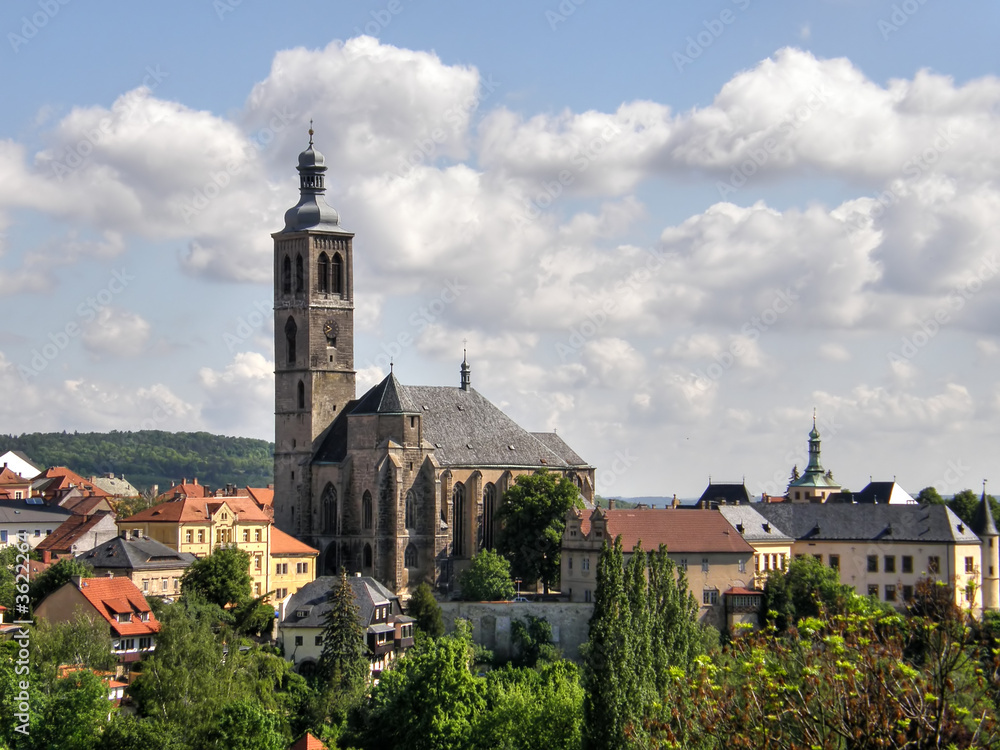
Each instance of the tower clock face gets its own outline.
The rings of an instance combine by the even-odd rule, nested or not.
[[[329,342],[334,342],[339,331],[339,327],[338,322],[332,319],[328,319],[324,324],[323,329],[325,335]]]

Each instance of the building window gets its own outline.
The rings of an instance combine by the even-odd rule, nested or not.
[[[896,560],[895,556],[891,555],[885,555],[884,558],[884,572],[889,573],[896,573]]]
[[[291,263],[289,257],[286,255],[283,259],[282,263],[281,280],[283,294],[287,295],[291,293]]]
[[[4,544],[8,543],[8,530],[0,530],[0,543]]]
[[[362,504],[362,514],[363,528],[367,530],[373,528],[373,505],[371,493],[367,490],[363,493]]]
[[[298,293],[304,291],[304,267],[302,255],[300,254],[296,256],[295,271],[295,291]]]
[[[322,644],[322,635],[316,635],[314,639],[314,645],[317,646],[321,646]]]
[[[305,409],[305,387],[304,383],[301,379],[297,385],[297,408],[301,410]]]
[[[885,585],[884,594],[885,601],[890,602],[895,602],[897,594],[896,591],[896,586],[892,584]]]
[[[254,584],[255,596],[259,596],[261,593],[261,586],[260,582],[257,582]]]
[[[878,555],[867,555],[867,572],[878,572]]]
[[[592,600],[592,593],[590,589],[586,589],[584,593],[584,601],[589,604]]]
[[[319,292],[324,294],[329,292],[329,259],[326,253],[322,252],[318,258],[317,267],[317,288]]]
[[[404,565],[408,568],[413,568],[417,567],[418,552],[416,546],[412,544],[408,544],[405,549],[404,554]]]
[[[327,483],[321,498],[321,527],[325,533],[332,534],[337,534],[338,497],[336,489],[331,483]]]
[[[191,543],[193,539],[193,533],[190,529],[185,532],[185,542],[187,543]]]
[[[204,530],[199,530],[197,539],[198,543],[204,543],[204,540],[205,534]]]
[[[935,575],[940,573],[940,558],[937,556],[928,556],[928,573],[931,574],[935,574]]]
[[[822,555],[820,554],[814,554],[813,556],[816,561],[822,562]],[[776,566],[775,564],[775,568],[776,570]]]
[[[339,253],[335,253],[333,257],[332,266],[332,290],[334,294],[343,294],[343,261]]]
[[[903,555],[901,561],[902,574],[903,573],[909,574],[913,572],[913,557],[908,555]]]
[[[147,650],[151,647],[152,643],[152,637],[140,637],[138,640],[139,650]]]
[[[913,598],[913,585],[903,585],[903,598],[905,602],[911,602]]]
[[[295,364],[297,352],[296,351],[297,326],[293,318],[290,315],[286,322],[284,329],[286,341],[286,361],[290,366]]]
[[[242,537],[244,542],[249,542],[250,536],[250,534],[249,529],[244,529],[242,533]]]
[[[116,618],[118,623],[131,623],[131,613],[117,613]],[[144,581],[144,586],[148,586],[148,581]]]
[[[493,550],[494,546],[494,531],[495,523],[494,519],[496,510],[497,494],[495,485],[492,483],[487,483],[484,488],[483,495],[483,544],[484,548]]]
[[[295,646],[302,646],[303,644],[303,636],[299,635],[295,636]]]
[[[746,571],[746,560],[742,559],[741,558],[738,562],[738,569],[740,573],[745,573]]]
[[[974,573],[974,559],[970,556],[965,556],[965,573]]]
[[[586,556],[581,559],[581,570],[586,571],[590,570],[590,558]]]
[[[404,524],[407,529],[412,529],[416,527],[416,518],[415,497],[412,489],[407,491],[404,504]]]
[[[39,529],[35,529],[34,532],[34,537],[41,537],[41,530]]]
[[[708,558],[702,558],[701,567],[702,572],[706,573],[709,572],[709,562]]]
[[[717,604],[718,598],[718,591],[713,589],[709,590],[703,590],[703,605],[713,605]]]
[[[143,579],[142,582],[142,588],[143,592],[148,592],[149,590],[149,579]]]
[[[568,555],[567,558],[568,566],[568,570],[571,571],[573,570],[573,560],[572,556]]]
[[[179,590],[179,579],[175,578],[173,580],[173,588],[175,592]]]
[[[261,537],[261,530],[259,529],[255,529],[254,537],[254,541],[257,542],[261,542],[262,538]]]
[[[879,592],[877,584],[868,584],[868,595],[871,596],[877,597]]]
[[[830,554],[829,557],[829,567],[835,569],[839,570],[840,566],[840,559],[838,554]]]
[[[262,563],[262,559],[260,555],[254,555],[254,564],[255,570],[260,571]]]
[[[366,543],[363,550],[363,564],[365,568],[371,568],[373,565],[373,555],[372,548],[370,544]]]
[[[288,563],[277,563],[275,567],[275,575],[283,575],[287,574],[288,570]]]
[[[309,565],[308,562],[302,562],[300,563],[296,563],[296,574],[308,574]]]
[[[466,555],[466,540],[465,536],[466,514],[466,495],[464,483],[459,482],[454,485],[452,490],[453,538],[453,554],[460,557]]]

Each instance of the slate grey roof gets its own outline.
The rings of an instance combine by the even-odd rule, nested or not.
[[[721,505],[718,510],[734,528],[742,534],[743,538],[752,544],[756,542],[793,542],[793,537],[786,533],[776,524],[757,511],[757,507],[762,504]]]
[[[123,476],[119,477],[96,476],[91,478],[91,483],[97,487],[114,496],[121,497],[131,497],[140,495],[138,490],[128,481]]]
[[[898,505],[800,504],[786,503],[757,503],[754,508],[775,525],[799,540],[822,541],[888,541],[964,543],[979,543],[979,537],[948,508],[942,505]]]
[[[860,504],[905,504],[915,503],[912,497],[901,488],[895,481],[881,482],[872,481],[861,491],[853,495],[853,502]]]
[[[372,414],[421,414],[423,439],[434,445],[436,458],[441,466],[551,467],[558,468],[589,466],[554,433],[534,434],[526,431],[474,389],[465,390],[458,387],[402,385],[391,372],[382,382],[372,388],[353,405],[349,404],[334,421],[320,439],[313,461],[338,463],[346,457],[348,417]]]
[[[998,533],[992,514],[989,501],[984,492],[982,495],[973,520],[973,527],[975,532],[981,537],[997,537]]]
[[[192,553],[179,552],[159,542],[146,537],[125,539],[121,537],[117,537],[76,556],[76,560],[90,565],[96,569],[151,570],[175,568],[190,565],[196,558]]]
[[[290,598],[285,610],[286,614],[280,625],[284,627],[323,628],[325,614],[329,609],[328,596],[330,591],[339,585],[339,576],[320,576],[301,588]],[[355,602],[359,608],[359,622],[367,628],[371,627],[375,607],[391,604],[389,616],[401,614],[398,597],[373,578],[366,576],[352,576],[348,578],[351,585]],[[297,614],[301,611],[307,612],[303,618]]]
[[[23,499],[11,501],[7,500],[0,502],[0,524],[48,524],[53,528],[57,527],[67,518],[74,514],[62,507],[40,505]],[[37,501],[37,497],[30,499]]]
[[[699,500],[699,504],[707,502],[710,503],[717,503],[721,509],[723,503],[730,505],[746,504],[752,502],[744,483],[712,483],[711,481]]]

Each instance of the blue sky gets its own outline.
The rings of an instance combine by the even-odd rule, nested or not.
[[[413,384],[457,384],[463,339],[468,341],[474,386],[530,429],[556,429],[598,468],[598,490],[606,494],[698,495],[709,478],[746,481],[754,493],[780,491],[793,462],[802,465],[813,406],[819,410],[825,462],[846,487],[895,476],[913,493],[932,483],[945,492],[977,485],[994,473],[1000,399],[995,242],[1000,223],[996,3],[850,2],[575,3],[263,2],[252,0],[92,7],[77,0],[6,3],[0,13],[3,108],[0,112],[0,298],[7,324],[0,329],[1,426],[5,432],[158,428],[273,437],[272,408],[269,234],[297,198],[294,164],[311,117],[329,165],[330,200],[356,238],[358,387],[378,381],[392,352],[400,379]],[[451,284],[464,292],[418,326],[413,315],[433,306]]]

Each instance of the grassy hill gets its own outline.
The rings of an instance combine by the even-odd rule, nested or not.
[[[273,460],[274,444],[263,440],[215,435],[204,432],[169,432],[153,430],[135,432],[81,433],[33,433],[16,436],[0,435],[0,454],[10,450],[21,450],[39,467],[66,466],[84,476],[112,473],[122,475],[141,491],[157,483],[162,491],[173,481],[198,477],[198,482],[216,489],[230,482],[240,486],[265,486],[273,481]]]

